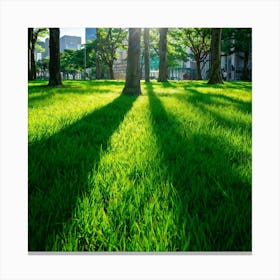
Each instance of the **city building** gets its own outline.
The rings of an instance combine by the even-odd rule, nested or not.
[[[49,38],[46,38],[45,41],[45,49],[44,58],[49,58]]]
[[[75,36],[64,35],[64,36],[60,38],[60,52],[62,52],[66,49],[76,50],[80,50],[81,48],[81,37]]]
[[[222,53],[221,60],[221,72],[226,72],[226,80],[230,81],[237,80],[241,80],[244,64],[244,60],[243,58],[244,54],[240,52],[237,52],[232,54],[228,55]],[[195,80],[197,77],[197,66],[195,61],[190,58],[187,62],[182,62],[184,61],[179,62],[180,66],[176,67],[169,68],[168,71],[169,75],[169,79],[174,80],[185,80],[183,79],[191,80]],[[209,79],[210,63],[210,55],[208,55],[205,60],[205,62],[201,63],[201,69],[202,79],[205,80]],[[252,76],[252,54],[249,55],[248,70],[250,80]],[[187,49],[187,53],[191,54],[191,50]]]
[[[240,80],[243,72],[244,63],[244,59],[243,58],[244,54],[241,52],[237,52],[230,55],[223,55],[221,59],[221,69],[223,69],[227,74],[227,80]],[[251,80],[252,76],[252,56],[250,53],[249,57],[248,66],[249,77]]]
[[[113,68],[114,74],[115,79],[119,80],[121,79],[125,79],[126,74],[127,62],[127,54],[128,40],[124,39],[122,43],[125,48],[126,46],[126,49],[118,49],[116,50],[117,58],[114,62],[113,64]]]
[[[85,37],[86,43],[89,41],[91,41],[95,39],[96,37],[96,28],[85,28]]]
[[[81,37],[65,35],[64,36],[60,38],[60,52],[62,52],[66,49],[76,50],[80,50],[81,48]],[[44,47],[45,51],[42,55],[42,59],[45,58],[49,58],[49,38],[46,38],[45,40]]]
[[[114,75],[115,79],[119,80],[121,79],[125,79],[127,63],[127,50],[122,50],[118,49],[117,52],[117,60],[114,61],[113,67]]]

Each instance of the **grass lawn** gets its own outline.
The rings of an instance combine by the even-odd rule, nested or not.
[[[252,93],[251,82],[227,82],[223,85],[210,86],[204,81],[193,81],[158,83],[154,82],[141,84],[143,96],[131,97],[120,95],[124,85],[123,81],[64,81],[64,88],[46,88],[46,82],[36,81],[28,84],[28,241],[30,251],[216,251],[252,251],[251,195],[252,189],[252,108],[251,103]]]

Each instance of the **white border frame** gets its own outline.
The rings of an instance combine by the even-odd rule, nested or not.
[[[0,0],[1,40],[0,76],[1,82],[0,116],[1,126],[1,160],[0,219],[1,223],[0,242],[0,279],[154,279],[280,279],[279,214],[279,127],[279,94],[279,4],[278,0],[209,1],[117,1],[28,1]],[[27,27],[95,27],[99,26],[152,27],[253,27],[253,251],[252,255],[94,255],[29,255],[27,251],[27,66]]]

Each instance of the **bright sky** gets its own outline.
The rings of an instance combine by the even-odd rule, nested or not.
[[[81,43],[84,44],[85,42],[85,28],[60,28],[60,37],[64,36],[65,35],[76,36],[81,37]],[[43,40],[44,42],[45,38],[49,36],[48,34],[46,37],[43,37]]]

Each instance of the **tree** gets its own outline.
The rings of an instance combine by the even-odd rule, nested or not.
[[[46,28],[28,28],[28,80],[35,80],[36,78],[36,72],[35,53],[35,49],[38,37],[41,34],[39,33],[44,33],[46,30]]]
[[[244,62],[242,74],[241,79],[244,80],[250,80],[249,75],[248,66],[249,60],[249,56],[252,50],[252,37],[251,28],[241,28],[243,29],[239,29],[238,35],[236,37],[236,41],[240,43],[238,45],[237,43],[235,47],[237,50],[239,49],[244,52],[244,57],[240,57],[244,59]]]
[[[97,28],[96,31],[96,41],[94,42],[95,46],[94,46],[96,50],[96,78],[97,80],[101,79],[102,75],[102,66],[101,59],[100,55],[101,51],[99,48],[100,43],[99,45],[98,41],[99,43],[101,39],[99,28]]]
[[[145,72],[145,82],[150,82],[150,57],[149,40],[149,28],[144,28],[144,54]]]
[[[206,59],[209,53],[210,49],[210,29],[208,28],[185,28],[181,30],[183,30],[184,38],[186,41],[187,45],[190,49],[196,62],[197,74],[197,80],[202,80],[202,76],[201,71],[204,66],[206,62]]]
[[[90,77],[95,76],[96,79],[97,69],[97,58],[96,43],[94,38],[93,40],[89,40],[85,45],[84,43],[84,48],[75,52],[77,52],[77,55],[75,56],[77,63],[79,60],[80,54],[78,54],[78,52],[82,52],[82,62],[84,67],[85,73],[85,78],[87,77],[92,78]],[[101,74],[100,72],[100,76],[101,78]],[[87,71],[90,70],[90,72]]]
[[[35,61],[34,54],[35,47],[34,46],[33,28],[28,28],[28,80],[32,80],[36,79]]]
[[[84,66],[84,49],[77,50],[65,49],[60,55],[60,71],[67,75],[70,74],[71,74],[74,76],[74,80],[77,71],[82,71]]]
[[[122,92],[123,94],[132,95],[140,95],[141,93],[140,80],[140,46],[141,28],[129,28],[129,34],[128,51],[127,62],[126,77],[125,86]]]
[[[244,80],[248,80],[250,79],[248,70],[249,56],[252,51],[252,29],[250,28],[224,28],[223,31],[222,46],[222,50],[226,55],[230,55],[234,53],[236,53],[240,58],[244,60],[242,74],[241,79]]]
[[[167,36],[168,28],[160,28],[159,31],[160,35],[159,46],[159,59],[160,57],[159,66],[159,74],[158,81],[161,82],[166,82],[167,80],[167,40]]]
[[[211,37],[211,58],[210,75],[209,79],[208,84],[212,84],[223,83],[221,75],[221,35],[222,31],[221,28],[212,28]]]
[[[181,61],[187,62],[190,57],[190,55],[186,50],[188,45],[182,28],[169,28],[168,32],[169,38],[167,46],[167,63],[169,67],[174,67],[179,66]]]
[[[124,48],[123,42],[127,37],[127,31],[121,28],[98,28],[97,39],[98,59],[100,59],[103,63],[107,65],[109,69],[110,79],[114,79],[113,65],[115,60],[117,59],[117,55],[116,53],[117,49],[122,48]]]
[[[41,79],[45,79],[46,75],[46,72],[49,72],[48,66],[49,64],[49,59],[47,58],[43,58],[45,59],[38,60],[36,63],[36,68],[41,70],[39,71],[40,77]]]
[[[49,73],[49,86],[58,86],[62,85],[60,69],[60,49],[59,44],[60,46],[59,35],[60,33],[59,28],[50,28],[50,38],[49,42],[50,52]]]

